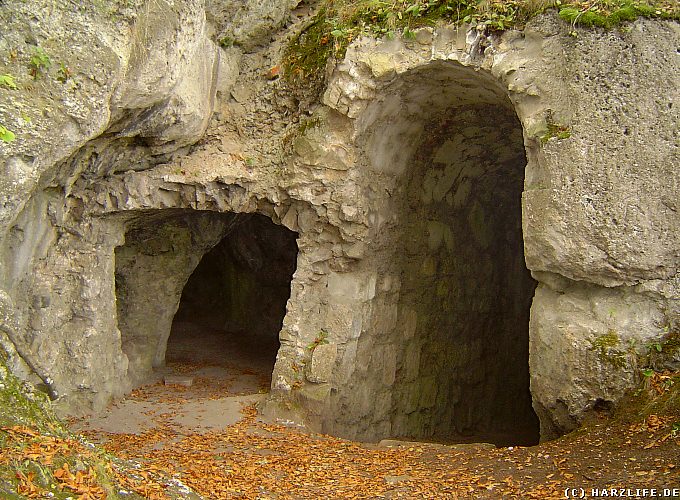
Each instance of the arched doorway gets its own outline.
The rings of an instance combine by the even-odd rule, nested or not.
[[[265,216],[254,214],[240,215],[229,228],[218,244],[205,254],[183,288],[178,310],[174,317],[166,355],[166,361],[227,364],[268,377],[267,388],[280,344],[278,336],[284,318],[297,256],[296,233],[275,224]]]
[[[223,213],[182,209],[146,210],[127,215],[125,243],[116,248],[116,290],[118,325],[121,333],[123,351],[129,359],[128,375],[133,386],[148,381],[153,369],[163,367],[167,359],[182,360],[189,363],[234,362],[237,357],[240,366],[253,366],[270,377],[278,347],[278,334],[284,317],[297,255],[296,233],[275,224],[264,215]]]
[[[529,384],[529,312],[535,284],[524,263],[521,204],[526,158],[521,125],[504,88],[487,72],[449,62],[434,62],[400,76],[384,90],[363,115],[367,156],[373,168],[397,178],[392,194],[394,217],[391,272],[401,276],[398,300],[399,319],[394,342],[398,344],[395,381],[392,386],[391,431],[393,435],[447,441],[490,441],[500,445],[538,443],[538,420],[532,408]]]

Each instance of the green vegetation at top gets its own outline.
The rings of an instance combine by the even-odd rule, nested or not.
[[[627,0],[352,0],[322,0],[318,12],[311,22],[289,45],[284,62],[287,78],[320,78],[325,63],[330,57],[341,58],[350,42],[361,36],[385,37],[392,38],[399,32],[406,38],[415,37],[414,30],[423,26],[432,26],[441,21],[454,24],[469,23],[484,26],[488,29],[497,31],[512,28],[521,28],[531,18],[549,9],[556,9],[561,19],[575,26],[611,28],[640,17],[680,20],[680,4],[674,0],[651,0],[647,1]]]

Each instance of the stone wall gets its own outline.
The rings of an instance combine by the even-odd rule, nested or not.
[[[528,338],[520,333],[533,286],[523,269],[518,233],[509,231],[518,221],[507,218],[517,203],[510,188],[524,177],[522,232],[527,265],[540,285],[533,302],[529,337],[532,404],[540,419],[543,439],[571,430],[591,408],[617,399],[638,380],[638,360],[650,338],[660,338],[678,307],[676,218],[658,204],[678,190],[677,173],[665,170],[675,162],[673,148],[659,144],[656,152],[649,146],[665,139],[659,136],[644,144],[628,139],[633,126],[622,126],[632,105],[637,116],[661,117],[672,130],[671,110],[647,78],[630,76],[648,71],[677,90],[664,76],[676,66],[666,57],[660,65],[646,64],[642,47],[661,36],[677,39],[677,26],[638,21],[631,31],[601,36],[580,31],[577,41],[564,36],[565,28],[547,16],[534,22],[521,34],[509,33],[500,38],[453,30],[419,31],[415,41],[361,41],[351,47],[344,62],[336,67],[323,101],[352,120],[358,163],[368,181],[368,253],[375,255],[371,272],[344,273],[345,283],[354,283],[355,297],[369,291],[360,323],[364,329],[354,347],[352,337],[338,342],[337,351],[351,355],[336,362],[336,377],[328,377],[332,401],[336,385],[348,384],[348,392],[339,389],[324,424],[337,433],[367,437],[388,433],[426,435],[435,433],[436,421],[453,422],[454,432],[512,413],[508,400],[526,392],[526,364],[511,378],[499,368],[524,365]],[[484,204],[481,194],[493,184],[471,181],[467,205],[437,214],[436,194],[442,207],[464,196],[468,187],[450,183],[457,169],[437,167],[433,172],[418,170],[418,149],[437,142],[436,126],[417,116],[420,112],[436,120],[439,110],[452,122],[467,109],[495,107],[496,129],[475,145],[480,147],[470,155],[471,168],[486,173],[486,156],[503,147],[498,165],[515,157],[515,167],[493,176],[507,194]],[[492,311],[487,334],[468,338],[444,355],[433,330],[472,331],[489,304]],[[641,164],[674,180],[657,186],[661,194],[643,193],[645,181],[618,184],[615,189],[601,185],[604,178],[636,178]],[[614,252],[606,249],[622,243],[654,256],[658,265],[652,275],[642,262],[612,265]],[[632,241],[621,223],[607,224],[598,218],[616,212],[625,221],[629,210],[647,213]],[[462,386],[471,393],[484,386],[493,399],[468,397],[466,405],[456,408]],[[462,310],[472,302],[479,314],[459,314],[469,321],[455,322],[445,307]],[[503,132],[504,116],[518,115],[523,140],[511,129]],[[603,322],[600,300],[620,297],[614,312]],[[509,248],[504,258],[491,250],[486,268],[473,249]],[[603,352],[597,347],[602,336],[616,334],[618,348]],[[403,175],[413,179],[405,210],[400,204]],[[607,210],[587,212],[592,197],[607,198]],[[440,279],[456,262],[464,269],[456,278]],[[448,247],[455,259],[436,259],[434,250]],[[485,290],[480,285],[496,275],[504,281]],[[346,422],[327,424],[331,414],[349,415]],[[452,142],[469,127],[460,124],[450,131]],[[584,78],[607,88],[612,94],[581,84]],[[505,244],[494,244],[502,226],[508,230]],[[642,243],[642,232],[653,231],[658,239]],[[398,234],[406,234],[409,245],[394,246]],[[599,56],[587,64],[578,54],[592,52]],[[447,302],[446,286],[462,294]],[[635,160],[629,150],[637,146],[645,159]],[[521,139],[526,153],[526,169],[517,147]],[[532,420],[531,411],[524,407],[525,423]],[[508,291],[507,296],[493,297],[500,288]],[[588,161],[576,161],[574,154],[587,155]],[[483,113],[476,127],[486,128]],[[555,369],[568,364],[574,371]],[[625,58],[632,62],[613,68]],[[598,135],[602,126],[608,142]],[[612,364],[609,356],[626,362]],[[555,130],[568,131],[559,139]],[[605,249],[596,241],[609,241]],[[566,166],[563,154],[573,160]],[[406,262],[404,273],[397,262]]]
[[[639,20],[620,32],[571,31],[550,13],[535,20],[523,31],[489,35],[474,29],[442,27],[417,31],[415,40],[357,40],[331,72],[323,99],[302,109],[284,80],[267,80],[265,70],[279,62],[288,31],[276,32],[270,45],[255,24],[229,31],[227,15],[212,9],[207,19],[201,1],[137,3],[122,11],[42,9],[33,1],[11,4],[2,48],[19,47],[16,61],[1,59],[0,73],[14,73],[22,89],[0,88],[0,122],[19,133],[16,142],[1,145],[0,276],[3,346],[18,346],[11,363],[15,372],[31,377],[25,361],[58,389],[60,408],[71,413],[99,407],[123,393],[160,359],[183,284],[204,253],[218,241],[231,214],[256,213],[297,233],[298,251],[273,379],[270,411],[293,411],[314,428],[353,438],[376,439],[390,435],[441,436],[452,433],[506,431],[513,412],[531,419],[528,390],[545,439],[573,428],[593,406],[619,399],[637,377],[636,359],[648,342],[662,337],[669,318],[680,314],[677,140],[678,23]],[[170,269],[177,273],[162,307],[147,318],[160,326],[139,352],[124,345],[136,308],[150,295],[140,282],[163,261],[143,254],[147,235],[161,254],[172,246]],[[25,64],[37,42],[74,68],[68,83],[56,81],[56,68],[32,87]],[[244,36],[244,46],[220,50],[210,36]],[[270,26],[282,25],[290,1],[273,5]],[[135,287],[116,303],[116,272]],[[602,335],[617,339],[610,350],[597,349]],[[130,256],[151,260],[141,269]],[[551,137],[557,127],[569,137]],[[238,19],[258,19],[240,11]]]

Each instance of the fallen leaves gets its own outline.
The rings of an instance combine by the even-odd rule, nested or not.
[[[674,379],[678,376],[678,372],[663,371],[665,372],[658,372],[651,370],[645,381],[649,388],[657,394],[655,395],[663,395],[667,391],[668,391],[673,384]]]
[[[81,445],[71,440],[46,435],[42,435],[29,428],[20,426],[14,426],[14,427],[2,429],[17,441],[25,441],[26,437],[33,440],[26,443],[18,453],[19,460],[31,460],[46,465],[52,465],[56,455],[70,454],[71,450]]]
[[[116,477],[119,482],[125,489],[133,491],[145,498],[151,500],[164,500],[169,497],[165,493],[165,488],[153,474],[157,472],[150,469],[138,469],[134,470],[118,468],[114,468],[114,472]]]
[[[670,430],[671,416],[650,415],[633,429],[624,424],[614,430],[599,424],[566,440],[554,441],[532,448],[479,449],[462,451],[440,445],[412,444],[387,448],[367,445],[320,434],[307,434],[294,428],[260,422],[255,407],[243,408],[244,419],[219,431],[198,434],[174,424],[170,413],[155,419],[156,426],[141,434],[98,434],[109,451],[139,463],[139,468],[132,470],[116,470],[120,483],[144,497],[159,500],[166,498],[165,487],[170,476],[210,500],[239,498],[250,499],[337,498],[356,499],[379,498],[518,498],[539,499],[564,498],[564,489],[577,484],[617,484],[622,481],[643,485],[677,474],[673,460],[666,460],[671,438],[663,438]],[[171,401],[181,404],[181,398],[220,398],[229,392],[231,378],[203,378],[194,372],[194,385],[190,391],[152,385],[136,392],[135,399],[147,397],[147,401]],[[197,370],[188,363],[176,366],[178,372],[192,373]],[[652,435],[654,446],[646,448]]]
[[[67,461],[61,467],[54,472],[54,476],[58,483],[60,489],[68,489],[79,495],[79,500],[101,500],[106,498],[106,492],[98,483],[97,475],[91,467],[86,470],[77,470],[74,475]]]
[[[676,436],[671,429],[671,424],[676,417],[670,416],[660,416],[652,413],[640,422],[630,425],[628,429],[629,433],[637,434],[644,433],[648,433],[649,442],[642,447],[648,449],[660,446],[663,443],[674,438],[680,438],[680,436]]]
[[[29,498],[37,498],[42,495],[43,489],[34,484],[35,474],[34,472],[29,472],[25,474],[21,471],[17,471],[16,476],[19,481],[17,489],[18,493],[25,496]]]
[[[632,432],[649,432],[653,433],[668,425],[668,423],[673,419],[670,417],[661,417],[655,414],[652,414],[647,416],[644,420],[636,424],[632,424],[628,429]]]
[[[406,487],[410,493],[422,498],[441,498],[441,492],[454,489],[454,469],[443,475],[433,475],[431,468],[414,466],[414,458],[423,453],[423,449],[394,450],[388,449],[368,450],[359,444],[328,436],[310,435],[282,426],[256,422],[257,410],[253,407],[247,407],[243,409],[244,417],[240,422],[219,432],[180,436],[167,427],[151,431],[139,436],[125,435],[107,435],[109,442],[107,448],[130,458],[137,457],[146,465],[151,465],[177,476],[182,482],[207,498],[216,499],[240,497],[255,498],[261,495],[278,494],[281,498],[304,497],[374,498],[394,489]],[[146,454],[137,451],[158,448],[159,439],[169,444]],[[395,482],[385,481],[385,477],[411,478]],[[286,485],[285,492],[281,492],[281,483]]]
[[[77,440],[65,437],[42,434],[35,430],[25,426],[1,427],[0,430],[8,437],[3,449],[1,464],[14,468],[17,481],[17,493],[28,498],[42,498],[53,493],[48,490],[45,481],[52,482],[51,487],[77,495],[77,500],[105,500],[107,495],[93,467],[82,467],[72,472],[68,459],[83,465],[83,460],[89,459],[97,460],[92,449]],[[38,482],[36,474],[31,468],[41,471],[42,480]]]

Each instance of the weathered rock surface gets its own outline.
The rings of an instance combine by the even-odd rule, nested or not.
[[[0,55],[16,50],[16,57],[0,59],[0,73],[12,73],[20,84],[17,90],[0,87],[0,122],[18,134],[16,142],[0,145],[4,176],[0,176],[0,297],[13,312],[2,319],[41,377],[53,380],[65,412],[99,408],[164,360],[165,341],[184,285],[203,255],[222,239],[233,213],[259,213],[297,233],[298,252],[273,375],[271,401],[295,406],[312,427],[345,436],[373,440],[389,436],[442,437],[449,433],[517,431],[512,418],[522,414],[522,431],[531,442],[537,413],[544,439],[573,428],[589,410],[617,401],[638,376],[638,359],[680,313],[677,122],[678,23],[639,20],[623,31],[568,33],[569,28],[549,14],[533,21],[524,31],[492,35],[447,27],[421,30],[415,40],[358,40],[333,70],[321,102],[303,111],[282,80],[266,80],[264,72],[279,61],[281,44],[266,45],[295,2],[208,4],[208,20],[201,1],[136,2],[128,9],[41,7],[34,1],[9,4]],[[39,45],[55,63],[34,81],[28,73],[28,59]],[[237,47],[220,50],[208,35],[233,38]],[[57,61],[68,63],[70,77],[59,82]],[[550,137],[556,126],[568,131],[567,138]]]
[[[298,4],[301,0],[249,0],[245,1],[206,0],[206,10],[208,18],[215,26],[216,37],[224,46],[236,45],[250,51],[259,45],[266,45],[272,41],[272,34],[281,27],[290,15],[290,10]]]

